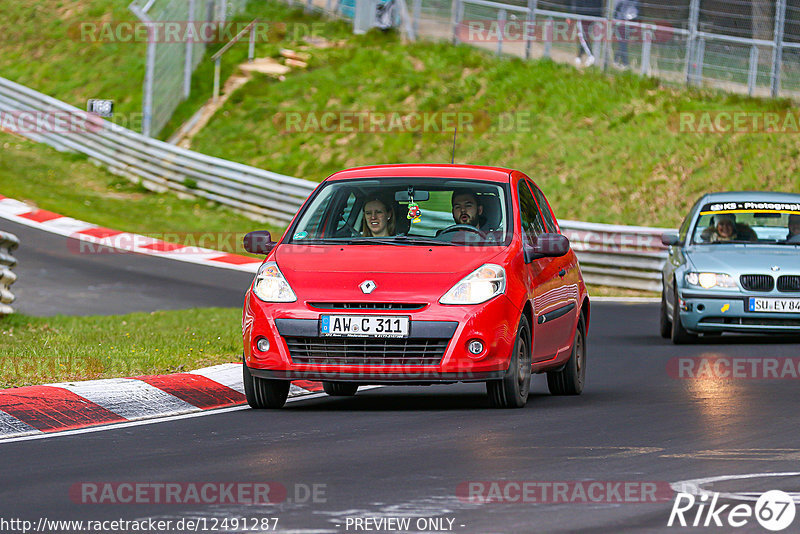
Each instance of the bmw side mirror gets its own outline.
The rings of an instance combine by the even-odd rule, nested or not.
[[[532,245],[524,245],[525,261],[528,263],[536,259],[544,257],[560,257],[566,255],[570,248],[570,244],[568,238],[560,234],[552,233],[544,233],[537,236],[535,243]]]
[[[680,239],[678,233],[674,231],[669,231],[671,232],[666,232],[662,234],[661,239],[663,245],[668,246],[682,246],[683,242]]]
[[[274,247],[276,243],[272,241],[270,231],[254,231],[244,235],[243,244],[246,251],[253,254],[268,254]]]

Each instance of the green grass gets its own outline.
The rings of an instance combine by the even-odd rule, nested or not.
[[[89,162],[84,156],[57,152],[51,148],[0,132],[0,194],[30,203],[35,206],[113,229],[138,233],[172,241],[182,241],[186,244],[195,245],[199,233],[213,233],[219,240],[207,238],[208,248],[226,248],[214,246],[215,241],[228,247],[224,251],[246,254],[241,245],[241,234],[257,229],[269,229],[277,239],[285,229],[257,222],[216,203],[197,199],[182,199],[171,193],[154,193],[124,178],[113,175]]]
[[[69,317],[59,316],[42,318],[11,314],[0,322],[0,388],[66,381],[183,372],[211,365],[240,361],[241,348],[240,313],[239,309],[209,308],[107,316]]]

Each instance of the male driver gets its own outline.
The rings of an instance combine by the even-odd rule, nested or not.
[[[454,220],[456,224],[465,224],[480,228],[480,217],[483,213],[483,206],[479,204],[476,196],[472,191],[465,189],[458,189],[453,192],[452,199],[452,211]]]
[[[787,243],[794,244],[800,244],[800,215],[796,214],[790,214],[788,222],[788,234],[786,240]]]

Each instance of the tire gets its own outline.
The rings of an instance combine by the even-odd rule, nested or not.
[[[586,346],[586,329],[584,316],[581,313],[576,329],[570,358],[562,369],[558,371],[552,371],[547,373],[547,382],[550,393],[554,395],[580,395],[583,389],[585,381],[587,347]]]
[[[243,380],[246,398],[249,405],[255,409],[275,409],[283,407],[287,399],[290,387],[290,381],[284,380],[274,380],[255,377],[251,374],[246,362],[243,362]]]
[[[672,324],[667,314],[666,297],[665,293],[667,289],[663,288],[662,292],[660,314],[660,334],[662,338],[667,339],[671,337]]]
[[[697,338],[697,336],[688,332],[683,326],[680,319],[678,303],[679,301],[678,293],[676,284],[674,291],[673,320],[672,319],[671,338],[673,344],[688,344],[694,342]]]
[[[503,379],[488,381],[486,384],[490,405],[495,408],[520,408],[525,406],[530,388],[532,362],[531,357],[531,340],[530,327],[526,315],[521,315],[518,330],[508,368]]]
[[[359,388],[358,383],[324,381],[322,383],[324,392],[330,396],[354,396]]]

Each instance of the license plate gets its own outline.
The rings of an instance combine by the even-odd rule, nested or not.
[[[748,309],[752,312],[794,313],[800,313],[800,298],[758,298],[750,297]]]
[[[408,336],[410,320],[408,317],[386,316],[334,315],[322,315],[320,319],[320,335],[326,336],[371,337],[384,337],[399,338]]]

